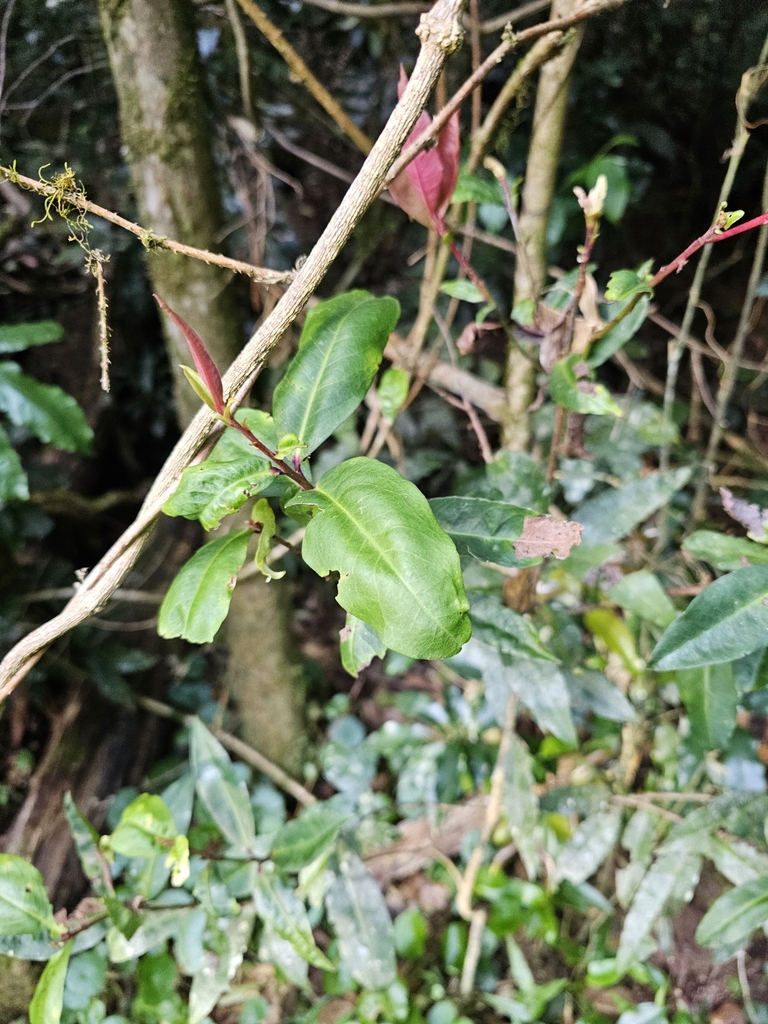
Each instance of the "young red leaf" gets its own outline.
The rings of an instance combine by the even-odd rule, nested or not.
[[[180,317],[176,314],[160,296],[154,293],[154,297],[162,309],[183,333],[187,342],[198,373],[209,393],[213,402],[213,408],[219,414],[223,413],[225,407],[221,377],[215,364],[197,333]]]
[[[459,131],[459,114],[457,110],[438,135],[436,146],[418,154],[398,176],[389,185],[390,193],[400,207],[414,219],[441,234],[445,234],[445,216],[458,179],[460,146]],[[406,142],[406,147],[419,138],[429,127],[432,122],[430,115],[423,111]],[[405,70],[401,67],[398,95],[402,95],[408,80]]]

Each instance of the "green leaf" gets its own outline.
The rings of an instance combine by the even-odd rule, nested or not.
[[[63,998],[63,1004],[69,1010],[85,1010],[92,999],[99,995],[104,987],[107,969],[107,962],[105,957],[100,951],[93,949],[77,956],[72,957],[67,970]]]
[[[701,868],[701,856],[676,852],[658,857],[644,877],[636,893],[630,909],[625,918],[617,956],[617,969],[623,974],[630,966],[643,946],[657,920],[674,894],[682,889],[690,892],[691,897],[698,880]]]
[[[390,366],[383,374],[377,392],[381,413],[385,420],[392,422],[405,401],[407,397],[410,385],[410,375],[406,370]]]
[[[626,575],[609,592],[610,599],[624,609],[633,612],[643,619],[663,628],[667,627],[676,617],[677,611],[655,575],[645,571],[640,571]]]
[[[237,918],[219,920],[213,936],[208,939],[209,947],[204,953],[203,965],[193,974],[189,997],[189,1024],[200,1024],[214,1008],[223,994],[227,991],[236,971],[241,964],[253,930],[255,913],[253,909],[244,907]]]
[[[106,863],[98,848],[98,835],[91,825],[80,813],[74,802],[71,794],[68,790],[64,797],[64,812],[80,861],[83,871],[95,893],[101,897],[110,893],[105,881],[105,874],[108,870]]]
[[[347,672],[356,678],[362,669],[368,666],[375,657],[383,658],[386,654],[387,649],[372,626],[347,612],[346,624],[340,633],[340,652],[342,665]]]
[[[314,490],[300,493],[288,502],[285,508],[315,506],[319,509],[307,527],[302,550],[304,561],[322,577],[335,569],[340,575],[337,598],[343,608],[372,625],[386,647],[414,658],[443,658],[457,653],[469,637],[468,607],[456,547],[438,525],[423,494],[391,468],[372,459],[354,458],[327,472]]]
[[[20,459],[3,427],[0,424],[0,503],[12,500],[28,500],[29,492],[27,477],[22,467]]]
[[[285,576],[285,571],[274,572],[268,565],[266,560],[271,548],[271,543],[276,531],[276,522],[274,512],[265,497],[256,502],[251,514],[251,523],[260,524],[262,528],[258,536],[257,550],[255,556],[255,563],[262,575],[269,579],[279,579]]]
[[[250,496],[254,496],[275,482],[276,478],[269,460],[261,454],[236,430],[229,428],[224,433],[207,459],[198,465],[187,467],[183,472],[176,492],[164,503],[163,510],[167,515],[198,519],[207,531],[217,527],[223,517],[238,510]],[[272,450],[277,446],[277,439],[272,418],[259,410],[240,410],[235,418],[245,425]]]
[[[394,920],[394,942],[397,953],[401,956],[411,959],[417,959],[423,955],[425,949],[428,932],[427,924],[420,910],[415,907],[409,907],[401,912]]]
[[[29,1016],[30,1024],[60,1024],[63,1002],[65,981],[72,947],[71,939],[48,961],[39,980],[29,1007]]]
[[[676,683],[689,717],[692,740],[705,751],[721,750],[726,747],[735,727],[738,698],[731,663],[705,665],[701,667],[677,671]]]
[[[278,435],[293,433],[307,446],[307,454],[311,454],[360,404],[373,381],[380,364],[387,341],[397,322],[400,312],[399,303],[392,297],[375,298],[366,291],[356,290],[317,304],[307,315],[298,351],[274,394],[273,409]]]
[[[478,287],[470,281],[465,279],[456,279],[443,282],[440,288],[440,292],[448,295],[454,298],[471,303],[482,303],[484,300],[484,296]]]
[[[110,958],[113,963],[124,963],[140,956],[174,936],[178,928],[184,927],[190,915],[197,909],[193,907],[175,907],[175,908],[146,911],[141,914],[142,923],[130,938],[126,938],[116,926],[108,931],[106,938]]]
[[[45,928],[56,937],[62,932],[54,919],[51,905],[48,898],[42,876],[36,868],[20,857],[8,854],[0,854],[0,935],[6,936],[25,935],[35,935]]]
[[[39,321],[0,326],[0,354],[7,354],[25,350],[30,347],[57,342],[63,338],[64,330],[60,323],[50,320]]]
[[[581,354],[572,354],[559,361],[553,366],[549,383],[549,391],[554,401],[566,409],[584,414],[611,415],[619,417],[623,415],[622,409],[611,397],[604,385],[594,382],[589,365]]]
[[[478,176],[461,172],[450,203],[458,203],[473,202],[504,206],[504,198],[498,181],[484,179]]]
[[[308,964],[295,950],[291,943],[279,936],[269,925],[265,925],[262,930],[259,948],[259,958],[263,961],[274,966],[278,971],[289,983],[305,991],[309,991],[308,980]]]
[[[618,488],[609,490],[586,502],[573,514],[573,518],[584,525],[582,541],[589,544],[600,544],[622,539],[652,514],[668,503],[671,497],[686,485],[691,476],[692,470],[686,466],[675,470],[657,473],[630,481]]]
[[[526,743],[514,732],[511,737],[507,756],[503,765],[504,775],[502,798],[510,835],[516,845],[525,866],[526,872],[531,880],[536,878],[541,858],[540,851],[544,849],[543,831],[539,824],[539,802],[535,792],[535,777],[533,771],[533,759]]]
[[[274,837],[270,855],[275,864],[285,872],[295,872],[312,863],[332,846],[342,825],[350,818],[348,813],[335,811],[321,803],[307,809],[297,818],[282,825]]]
[[[559,661],[542,644],[535,626],[528,619],[503,605],[500,599],[494,595],[483,593],[473,593],[471,597],[470,619],[474,637],[505,654],[530,658],[539,658],[550,661]]]
[[[636,303],[633,309],[594,343],[590,349],[587,359],[588,364],[593,368],[597,368],[608,360],[613,354],[621,349],[637,332],[646,318],[651,298],[643,295]],[[618,315],[622,310],[617,310],[614,316]],[[621,308],[626,308],[626,301]]]
[[[605,297],[608,302],[618,301],[629,298],[639,291],[645,291],[650,293],[650,288],[646,280],[635,271],[625,269],[612,272],[605,293]]]
[[[257,914],[281,937],[290,943],[296,952],[309,963],[324,970],[333,970],[333,965],[315,944],[305,906],[292,890],[279,879],[268,863],[263,865],[254,890],[254,898]]]
[[[715,581],[693,600],[683,614],[665,631],[654,651],[650,663],[656,669],[660,671],[682,668],[691,668],[734,660],[764,646],[768,637],[768,566],[755,566],[738,570]]]
[[[735,888],[719,897],[709,909],[700,922],[696,932],[696,940],[701,946],[728,945],[744,942],[756,928],[763,926],[768,920],[768,875],[753,880]]]
[[[245,783],[237,779],[227,752],[198,718],[194,718],[190,726],[191,758],[192,766],[196,779],[196,790],[199,798],[223,835],[236,850],[244,854],[251,852],[255,836],[255,826],[252,808]]]
[[[176,827],[172,814],[159,796],[144,793],[140,795],[123,810],[119,823],[109,838],[109,844],[114,851],[128,857],[150,858],[164,852],[168,853],[176,834]]]
[[[339,869],[326,893],[326,908],[329,919],[335,930],[342,960],[352,975],[365,989],[386,989],[395,981],[396,973],[393,926],[387,907],[380,889],[358,856],[350,851],[344,851],[339,859]]]
[[[623,722],[635,721],[637,716],[631,703],[616,685],[600,672],[591,670],[580,670],[565,673],[571,704],[573,711],[582,713],[591,712],[610,721]]]
[[[731,536],[713,531],[702,530],[695,532],[685,539],[682,546],[684,550],[720,570],[731,571],[745,567],[744,559],[753,565],[768,565],[768,547],[744,538]]]
[[[573,834],[560,849],[555,862],[555,874],[558,881],[566,880],[575,885],[584,882],[596,872],[612,851],[618,839],[622,818],[621,810],[615,808],[599,812],[584,819]]]
[[[489,705],[498,723],[504,722],[509,696],[514,693],[527,708],[542,730],[550,731],[560,740],[570,746],[577,746],[577,739],[571,715],[568,691],[560,666],[548,661],[506,656],[489,646],[473,639],[462,654],[462,660],[466,656],[472,665],[481,671]]]
[[[158,634],[165,638],[181,637],[193,643],[207,643],[212,641],[226,617],[238,574],[244,562],[251,531],[247,529],[233,531],[204,545],[184,565],[172,583],[160,608],[158,622]]]
[[[485,477],[467,493],[472,495],[509,503],[518,507],[530,509],[540,513],[546,513],[552,500],[552,487],[547,481],[544,466],[526,453],[503,449],[485,469]]]
[[[541,559],[519,559],[515,556],[514,543],[521,536],[526,516],[537,515],[533,511],[502,502],[479,497],[465,497],[458,496],[431,499],[429,503],[437,521],[454,542],[460,555],[467,556],[509,567],[516,567],[536,564]]]
[[[4,411],[15,425],[25,427],[43,442],[52,443],[60,449],[87,454],[91,451],[93,433],[86,421],[83,412],[75,400],[57,387],[43,384],[22,373],[19,365],[11,361],[0,362],[0,410]]]

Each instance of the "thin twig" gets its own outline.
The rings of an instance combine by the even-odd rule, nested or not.
[[[265,774],[282,789],[304,806],[309,806],[317,802],[316,797],[279,767],[253,747],[231,734],[221,730],[215,730],[213,733],[223,746],[243,761]],[[185,715],[177,711],[169,705],[149,697],[139,696],[136,700],[137,705],[157,716],[188,724],[193,720],[194,716]]]
[[[93,214],[135,235],[148,250],[167,250],[225,268],[235,273],[243,274],[260,283],[271,284],[285,283],[292,279],[294,272],[281,272],[259,267],[215,253],[186,245],[158,235],[87,199],[80,191],[60,190],[55,183],[35,180],[17,172],[14,167],[0,166],[0,176],[24,188],[53,200],[64,210],[69,207]]]
[[[100,385],[104,392],[110,392],[109,364],[109,340],[110,330],[108,322],[108,303],[106,295],[103,265],[108,258],[99,250],[93,250],[91,254],[92,271],[96,279],[99,340],[100,368]]]
[[[358,128],[336,100],[309,69],[304,61],[283,35],[282,31],[274,25],[253,0],[236,0],[243,10],[283,58],[294,76],[300,81],[334,121],[341,130],[354,144],[360,151],[367,155],[374,143]]]
[[[760,1017],[756,1010],[751,994],[750,984],[746,968],[746,951],[742,949],[736,952],[737,971],[745,1012],[750,1024],[760,1024]]]
[[[254,118],[252,98],[251,93],[249,53],[246,35],[239,16],[235,0],[225,0],[226,11],[235,42],[243,114],[249,121],[253,122]]]
[[[709,477],[716,471],[716,454],[725,428],[727,411],[737,378],[738,366],[750,328],[752,312],[762,275],[768,241],[768,224],[763,224],[759,230],[756,248],[734,340],[729,353],[729,360],[725,365],[718,393],[712,428],[704,460],[705,474],[701,475],[697,484],[692,505],[691,515],[694,522],[703,518],[705,511],[705,496],[709,483]],[[763,210],[768,210],[768,167],[767,163],[761,197]]]
[[[7,0],[5,9],[0,27],[0,98],[3,97],[4,82],[5,82],[7,50],[7,41],[9,26],[15,3],[15,0]]]

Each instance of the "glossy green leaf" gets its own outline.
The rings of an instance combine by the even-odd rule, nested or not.
[[[705,665],[698,668],[681,670],[676,673],[676,683],[690,720],[692,740],[705,751],[721,750],[726,747],[735,727],[738,698],[731,663]]]
[[[43,320],[34,322],[0,325],[0,354],[7,354],[25,350],[30,347],[47,344],[60,341],[64,335],[64,329],[58,322],[50,320]]]
[[[405,369],[391,367],[383,373],[378,389],[377,394],[382,417],[391,422],[396,418],[397,414],[407,397],[410,385],[410,375]]]
[[[91,450],[93,434],[80,407],[74,399],[56,386],[43,384],[24,374],[18,364],[11,361],[2,361],[0,365],[0,408],[15,425],[25,427],[43,442],[52,443],[60,449],[88,454]]]
[[[208,938],[208,947],[203,954],[203,963],[193,975],[189,996],[189,1024],[200,1024],[214,1008],[223,994],[228,990],[230,983],[241,963],[253,930],[255,915],[253,907],[242,908],[238,918],[220,919],[217,923],[214,935]]]
[[[309,963],[324,970],[333,970],[333,965],[315,944],[305,906],[292,890],[278,878],[274,870],[266,863],[258,875],[254,896],[257,914],[280,936],[291,944],[296,952]]]
[[[605,297],[608,302],[618,301],[628,298],[639,291],[651,291],[644,277],[632,270],[622,269],[611,273],[605,293]]]
[[[546,478],[545,467],[526,453],[504,449],[495,456],[494,460],[485,467],[485,474],[477,480],[473,480],[471,487],[465,489],[467,495],[486,498],[491,500],[506,502],[519,508],[531,509],[538,513],[546,513],[552,500],[552,489]]]
[[[572,709],[582,713],[591,712],[610,721],[623,722],[635,721],[637,716],[631,703],[616,685],[600,672],[592,670],[579,670],[565,673]]]
[[[320,803],[304,810],[299,817],[288,822],[281,827],[274,837],[270,854],[274,863],[284,871],[296,872],[313,862],[333,845],[341,827],[349,819],[349,814],[337,811]]]
[[[314,490],[302,492],[288,502],[287,507],[315,507],[318,511],[307,526],[302,551],[304,561],[322,577],[335,570],[340,573],[337,598],[343,608],[372,625],[386,647],[414,658],[443,658],[457,653],[469,637],[468,607],[456,547],[438,525],[424,496],[391,468],[372,459],[354,458],[327,472]]]
[[[455,279],[453,280],[444,281],[440,288],[440,292],[463,301],[476,304],[484,302],[484,296],[478,287],[470,281],[466,279]]]
[[[496,595],[485,593],[473,593],[471,597],[470,618],[474,637],[505,654],[554,661],[559,660],[545,648],[534,625],[524,616],[506,607]]]
[[[301,337],[299,350],[274,393],[273,408],[278,435],[293,433],[307,446],[306,454],[311,454],[357,407],[365,396],[379,367],[387,341],[399,318],[400,304],[392,297],[376,298],[365,291],[357,289],[320,303],[308,312]]]
[[[746,567],[746,562],[755,565],[768,565],[768,546],[756,543],[746,538],[731,536],[713,531],[702,530],[695,532],[685,539],[682,546],[684,550],[720,570],[731,571]]]
[[[611,853],[619,837],[622,815],[618,807],[606,810],[602,810],[584,819],[573,834],[559,850],[555,863],[555,875],[558,880],[566,880],[576,885],[584,882],[595,873]]]
[[[389,987],[396,979],[396,972],[393,927],[389,912],[380,889],[358,856],[350,851],[345,851],[339,859],[339,869],[326,893],[326,908],[329,919],[335,930],[343,963],[355,979],[365,988],[380,989]]]
[[[417,959],[423,955],[428,934],[427,924],[420,910],[415,907],[409,907],[398,914],[394,921],[394,942],[397,953],[401,956],[411,959]]]
[[[276,933],[269,925],[265,925],[262,930],[259,948],[259,959],[277,968],[279,978],[282,975],[290,984],[308,992],[308,963],[296,951],[291,943]]]
[[[763,876],[739,886],[720,896],[709,909],[700,922],[696,932],[696,940],[701,946],[729,945],[746,941],[754,930],[768,922],[768,876]]]
[[[609,598],[625,610],[633,612],[643,619],[663,628],[669,625],[676,617],[677,611],[655,575],[646,571],[639,571],[627,575],[609,591]]]
[[[171,842],[176,837],[176,826],[172,815],[159,796],[145,793],[139,796],[124,809],[119,822],[109,839],[109,844],[114,851],[129,857],[149,858],[170,850]]]
[[[20,459],[5,430],[0,424],[0,503],[12,500],[28,500],[29,492],[27,477],[22,467]]]
[[[144,954],[175,935],[177,929],[182,928],[191,914],[195,911],[195,907],[176,907],[165,909],[152,910],[141,912],[142,923],[130,938],[126,938],[117,927],[112,927],[107,934],[106,938],[110,958],[113,963],[124,963]]]
[[[251,523],[260,525],[261,529],[258,535],[257,549],[255,556],[255,563],[262,575],[269,579],[279,579],[285,576],[285,571],[273,571],[266,562],[271,549],[272,540],[276,532],[276,521],[274,513],[267,499],[263,498],[255,503],[251,515]]]
[[[227,752],[198,718],[194,718],[190,726],[191,756],[192,767],[196,780],[197,795],[223,835],[234,848],[242,853],[250,853],[255,837],[255,825],[252,808],[245,783],[237,779]]]
[[[72,948],[71,939],[48,961],[39,980],[29,1007],[29,1016],[30,1024],[59,1024],[62,1013],[65,981]]]
[[[375,657],[383,658],[386,654],[387,649],[372,626],[348,612],[345,626],[340,633],[340,653],[342,665],[347,672],[356,678],[362,669],[368,666]]]
[[[636,649],[634,637],[623,618],[606,608],[597,608],[584,613],[584,624],[594,637],[599,638],[611,652],[618,654],[626,666],[631,672],[636,673],[643,670],[645,666],[644,662],[640,659]]]
[[[95,893],[100,896],[108,895],[109,891],[105,881],[108,871],[108,867],[98,848],[98,835],[91,825],[80,813],[74,802],[71,793],[66,792],[63,803],[65,815],[83,871]]]
[[[23,935],[35,935],[45,928],[54,936],[59,936],[60,930],[53,917],[53,913],[41,874],[35,867],[20,857],[8,854],[0,854],[0,935],[8,936]]]
[[[637,332],[646,318],[651,298],[645,295],[638,300],[633,309],[592,345],[587,358],[588,363],[592,368],[597,368],[609,359],[613,354],[621,349]],[[620,309],[615,312],[611,311],[614,317],[619,314]],[[622,307],[627,304],[623,302]]]
[[[207,459],[196,465],[184,469],[177,489],[164,505],[163,510],[167,515],[198,519],[207,531],[217,527],[223,517],[238,510],[250,496],[254,496],[275,482],[270,461],[233,428],[228,428],[224,433]],[[245,425],[273,451],[277,446],[277,437],[272,418],[260,410],[240,410],[235,418]]]
[[[533,880],[537,875],[544,846],[543,830],[539,824],[539,802],[535,792],[535,777],[533,771],[533,759],[526,743],[514,732],[511,736],[506,758],[503,764],[504,776],[502,799],[511,838],[516,844],[529,878]]]
[[[536,515],[536,512],[503,502],[495,501],[480,497],[455,496],[431,499],[429,503],[438,522],[454,542],[460,555],[505,566],[516,567],[534,564],[541,559],[518,559],[515,554],[514,543],[522,533],[526,516]]]
[[[766,645],[768,641],[768,566],[754,566],[736,571],[715,581],[694,599],[682,615],[665,631],[653,653],[650,664],[659,671],[683,668],[691,668],[734,660]]]
[[[606,387],[592,380],[589,366],[582,355],[572,354],[557,362],[552,369],[549,385],[550,394],[555,402],[569,410],[584,414],[623,416],[622,409],[611,397]]]
[[[504,655],[488,645],[473,639],[462,654],[462,659],[466,655],[481,672],[486,691],[486,696],[497,722],[503,723],[509,698],[512,693],[527,707],[537,724],[544,730],[550,731],[560,740],[570,746],[576,746],[577,738],[571,715],[568,691],[563,673],[559,665],[552,662]]]
[[[184,565],[172,583],[160,608],[158,622],[158,634],[165,638],[181,637],[193,643],[207,643],[213,640],[227,614],[237,576],[244,562],[251,531],[247,529],[233,531],[204,545]]]
[[[630,481],[618,488],[609,490],[586,502],[571,517],[584,525],[582,541],[591,544],[607,543],[622,539],[647,518],[667,503],[674,494],[685,486],[690,478],[692,470],[688,466],[675,470],[657,473]]]
[[[631,965],[673,895],[681,889],[689,891],[691,897],[698,880],[701,868],[701,856],[676,852],[658,857],[642,880],[624,922],[617,957],[617,968],[622,974]]]

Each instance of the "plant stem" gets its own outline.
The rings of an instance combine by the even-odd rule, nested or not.
[[[223,421],[226,425],[235,429],[254,447],[261,453],[271,460],[279,473],[288,477],[304,490],[314,489],[313,485],[307,480],[305,476],[286,463],[274,452],[270,449],[248,428],[243,424],[236,420],[234,416],[227,415],[225,410]]]
[[[751,270],[736,332],[723,373],[717,397],[717,406],[704,461],[705,473],[699,476],[691,512],[692,519],[696,522],[704,518],[705,510],[705,496],[711,477],[716,469],[716,455],[726,424],[726,414],[736,381],[740,361],[750,326],[756,294],[762,275],[768,241],[768,211],[754,221],[761,224]],[[763,184],[762,197],[763,210],[768,210],[768,167],[767,163]]]

